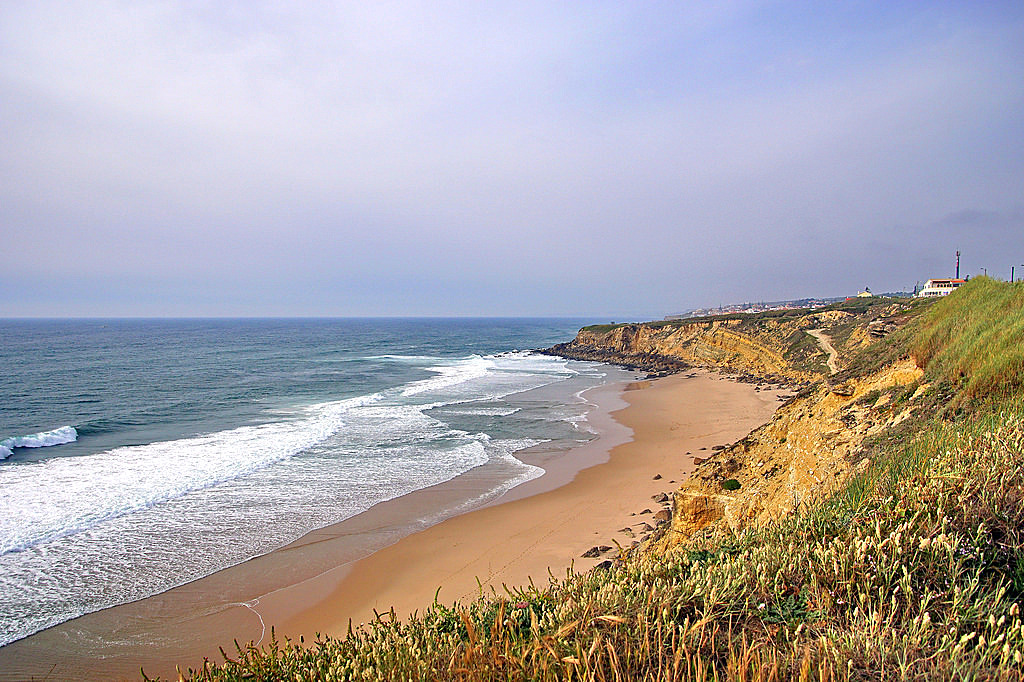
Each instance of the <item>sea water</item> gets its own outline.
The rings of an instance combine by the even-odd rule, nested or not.
[[[314,529],[349,518],[383,501],[442,482],[485,464],[503,473],[471,503],[483,504],[544,472],[515,458],[518,451],[544,442],[562,448],[596,437],[587,427],[586,389],[627,376],[605,365],[564,360],[528,352],[570,338],[586,320],[462,319],[325,319],[321,320],[96,320],[0,321],[0,646],[82,614],[158,593],[287,544]],[[459,510],[434,510],[437,519]]]

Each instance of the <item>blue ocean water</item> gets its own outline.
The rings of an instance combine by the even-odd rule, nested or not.
[[[586,389],[624,376],[613,368],[538,355],[526,351],[569,339],[586,320],[468,319],[98,320],[0,321],[0,645],[85,613],[155,594],[284,545],[311,530],[348,518],[382,501],[448,480],[481,465],[495,466],[503,475],[475,501],[482,503],[543,472],[516,459],[516,451],[541,443],[569,444],[588,440]]]

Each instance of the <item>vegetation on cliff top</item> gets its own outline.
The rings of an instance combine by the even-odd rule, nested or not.
[[[956,402],[956,409],[936,409],[911,430],[883,442],[870,464],[822,503],[768,527],[729,533],[712,530],[666,553],[637,552],[608,569],[450,607],[438,604],[405,623],[386,617],[341,639],[321,639],[310,646],[275,642],[262,648],[241,647],[231,660],[193,673],[195,679],[483,680],[870,679],[1021,679],[1024,675],[1024,631],[1020,611],[1024,585],[1024,399],[1018,394],[1024,372],[1021,332],[1024,328],[1024,287],[979,279],[931,307],[924,315],[882,341],[859,365],[884,363],[891,354],[914,354],[924,366],[936,408]]]
[[[841,364],[848,365],[857,349],[899,329],[933,303],[934,299],[872,297],[855,299],[813,309],[776,310],[750,314],[738,313],[710,317],[628,324],[597,325],[583,328],[572,342],[555,345],[546,351],[563,357],[616,363],[659,374],[675,371],[691,366],[704,366],[741,374],[771,383],[808,384],[831,375],[833,367],[824,348],[829,343],[838,350]],[[808,333],[821,332],[821,341]]]
[[[915,303],[916,299],[877,297],[851,298],[851,299],[834,303],[818,308],[793,308],[747,313],[738,312],[687,318],[675,318],[641,323],[652,328],[679,327],[691,324],[704,324],[717,321],[740,320],[755,322],[775,319],[798,318],[809,314],[836,310],[857,315],[866,313],[869,309],[895,303]],[[598,333],[606,333],[614,329],[638,323],[620,322],[585,326],[583,330]]]
[[[940,300],[921,320],[920,330],[915,334],[911,347],[912,354],[929,375],[956,388],[956,405],[966,400],[998,401],[1019,393],[1024,389],[1024,308],[1020,305],[1024,292],[1024,283],[1006,284],[984,277],[973,280],[957,292],[957,296]]]

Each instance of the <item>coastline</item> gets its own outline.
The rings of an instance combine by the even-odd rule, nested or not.
[[[618,530],[630,524],[654,523],[642,510],[658,508],[650,496],[669,491],[694,464],[684,454],[735,440],[769,418],[777,405],[774,391],[755,392],[753,387],[697,370],[649,382],[638,382],[623,394],[626,401],[607,424],[595,424],[602,436],[583,446],[554,454],[537,448],[517,453],[525,462],[542,465],[548,473],[512,490],[500,499],[399,539],[401,532],[424,508],[443,509],[457,502],[469,482],[443,484],[382,504],[359,516],[309,534],[283,548],[153,597],[84,616],[0,649],[0,677],[52,676],[84,678],[137,677],[141,665],[149,675],[176,676],[174,666],[200,666],[203,657],[219,660],[218,645],[230,650],[232,637],[242,642],[267,638],[272,624],[279,638],[345,633],[350,619],[358,624],[393,606],[400,617],[429,606],[439,586],[441,603],[476,596],[478,575],[487,590],[547,580],[549,567],[554,575],[586,570],[614,553],[586,560],[579,555],[594,545],[610,545],[613,538],[626,548],[634,540]],[[124,644],[112,653],[81,652],[82,642],[101,646],[120,640]]]
[[[573,479],[556,488],[452,518],[371,555],[337,577],[326,574],[302,589],[326,595],[309,608],[282,622],[282,632],[294,638],[316,634],[344,635],[350,625],[365,622],[392,609],[402,619],[438,600],[443,605],[475,598],[481,589],[501,593],[505,587],[547,583],[549,575],[560,576],[568,570],[583,572],[618,554],[616,542],[625,550],[640,537],[643,524],[652,525],[660,505],[651,498],[672,490],[694,467],[692,454],[741,438],[769,418],[778,405],[777,391],[754,392],[754,387],[703,370],[635,383],[627,386],[624,396],[629,405],[612,416],[633,431],[633,437],[611,449],[607,461],[577,471]],[[272,609],[298,596],[294,587],[274,595],[263,604]],[[581,555],[594,546],[614,547],[588,559]],[[636,538],[621,531],[632,525]]]

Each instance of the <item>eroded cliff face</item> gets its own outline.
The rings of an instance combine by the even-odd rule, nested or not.
[[[692,365],[721,370],[770,382],[804,386],[798,395],[781,406],[771,420],[737,443],[706,458],[695,457],[696,470],[674,494],[670,524],[659,544],[663,546],[685,542],[710,526],[737,529],[749,524],[773,522],[834,491],[860,466],[866,466],[865,442],[910,418],[920,408],[922,370],[905,358],[869,375],[851,377],[859,371],[849,367],[855,352],[878,342],[913,317],[917,301],[882,299],[846,308],[761,315],[589,327],[582,329],[574,340],[547,351],[564,357],[617,363],[657,373],[669,373]]]
[[[546,352],[565,357],[616,363],[656,373],[668,373],[695,366],[733,372],[771,382],[805,385],[828,375],[827,356],[816,341],[806,333],[810,329],[854,328],[861,319],[840,309],[810,313],[801,312],[776,318],[757,317],[733,319],[713,319],[600,326],[583,328],[571,342],[554,346]]]
[[[709,367],[746,373],[766,378],[802,382],[818,378],[814,373],[795,369],[782,357],[787,347],[786,339],[792,331],[777,324],[768,325],[756,336],[742,332],[738,319],[660,327],[642,324],[620,326],[603,333],[586,329],[581,330],[570,346],[580,353],[608,351],[625,358],[649,359],[658,357],[678,362],[685,366]]]
[[[922,370],[911,360],[904,360],[872,375],[831,387],[824,383],[782,405],[771,420],[740,441],[704,460],[696,457],[697,469],[674,494],[670,528],[661,541],[664,547],[686,541],[708,526],[716,524],[736,530],[749,524],[777,521],[835,490],[856,468],[867,465],[868,459],[858,458],[865,440],[905,421],[920,408]],[[736,481],[740,488],[728,491],[725,481]]]
[[[777,311],[771,314],[739,315],[642,323],[600,325],[582,328],[571,342],[557,345],[543,352],[570,358],[615,363],[659,374],[669,373],[694,366],[732,372],[774,383],[806,385],[833,374],[826,349],[808,331],[822,332],[838,350],[837,369],[842,370],[854,350],[870,344],[899,327],[918,304],[911,299],[879,299],[852,305],[847,309],[829,309]]]
[[[808,374],[792,371],[782,358],[779,350],[763,340],[749,337],[730,329],[730,321],[664,327],[642,324],[622,325],[607,331],[582,329],[571,343],[557,345],[549,351],[565,357],[616,363],[658,374],[670,373],[694,366],[736,371],[778,382],[800,382],[808,380]]]

